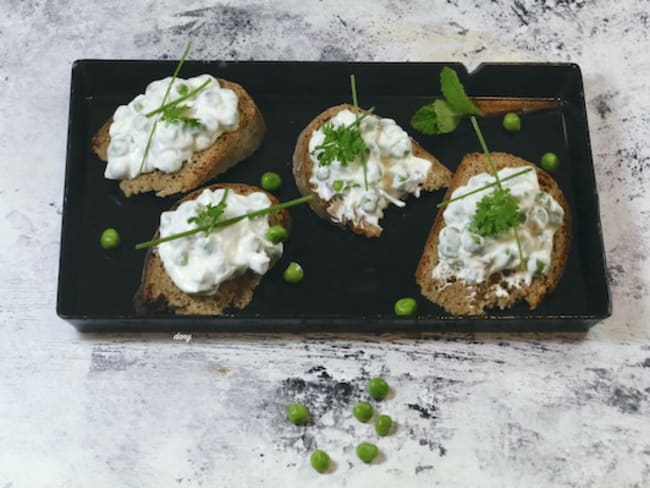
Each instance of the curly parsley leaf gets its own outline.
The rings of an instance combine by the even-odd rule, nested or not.
[[[496,236],[504,233],[510,229],[515,228],[524,220],[524,216],[519,212],[519,203],[516,197],[512,195],[509,189],[498,188],[481,199],[477,204],[475,213],[470,226],[471,232],[483,236]]]
[[[358,124],[354,123],[349,126],[335,126],[331,123],[327,123],[322,127],[322,131],[325,137],[323,143],[315,147],[315,152],[320,166],[330,166],[336,159],[342,166],[346,166],[368,152],[368,148],[363,139]]]
[[[467,95],[462,84],[461,83],[457,74],[454,70],[448,67],[444,67],[441,72],[440,78],[441,90],[446,100],[455,112],[466,115],[479,114],[480,111]]]
[[[161,120],[171,123],[181,123],[187,126],[195,128],[199,128],[203,125],[200,120],[196,118],[189,117],[190,106],[186,105],[172,105],[165,108],[162,113]]]
[[[213,230],[223,215],[227,207],[226,199],[228,195],[229,189],[226,189],[219,203],[215,207],[211,204],[204,206],[202,205],[198,207],[196,216],[192,217],[187,220],[188,223],[195,223],[198,227],[205,228],[205,233],[207,234]]]

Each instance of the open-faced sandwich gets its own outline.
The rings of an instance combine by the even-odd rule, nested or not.
[[[267,271],[276,263],[283,253],[283,241],[290,227],[290,215],[283,207],[265,214],[278,202],[274,196],[258,188],[240,184],[217,184],[193,192],[178,202],[168,211],[161,214],[159,230],[153,240],[137,247],[148,247],[141,283],[133,300],[138,313],[150,313],[170,311],[179,314],[220,315],[228,307],[244,308],[252,299],[254,291]]]
[[[407,134],[394,120],[377,116],[368,111],[359,110],[356,104],[334,106],[324,111],[309,123],[299,136],[293,157],[293,171],[299,191],[304,195],[315,195],[310,205],[319,216],[354,232],[369,237],[378,237],[382,231],[379,221],[383,216],[384,210],[391,204],[401,207],[405,205],[404,199],[410,195],[419,196],[422,190],[436,190],[447,186],[451,179],[451,172]],[[356,102],[356,95],[353,84],[353,98]]]
[[[99,158],[106,162],[105,178],[120,180],[120,187],[126,196],[146,192],[155,192],[160,197],[193,190],[251,155],[261,144],[265,131],[265,125],[262,115],[251,97],[239,84],[205,75],[186,79],[171,77],[151,82],[144,91],[127,104],[118,107],[114,114],[98,131],[92,141],[92,146]]]
[[[453,314],[474,315],[483,314],[485,308],[496,307],[505,308],[522,299],[526,300],[532,309],[536,308],[546,294],[555,288],[563,272],[570,246],[570,227],[569,208],[557,184],[549,174],[527,161],[505,153],[490,153],[501,184],[493,177],[485,154],[468,154],[461,163],[448,190],[443,207],[438,213],[428,238],[415,276],[423,295]]]

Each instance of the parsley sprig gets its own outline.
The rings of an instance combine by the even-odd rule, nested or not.
[[[517,229],[523,218],[519,210],[519,202],[511,193],[509,189],[504,189],[491,155],[476,118],[480,111],[467,95],[464,88],[455,71],[448,67],[443,67],[440,77],[441,91],[445,100],[436,100],[432,103],[420,108],[412,117],[411,124],[417,130],[429,135],[449,133],[455,130],[463,116],[469,116],[472,125],[488,163],[491,172],[495,179],[494,183],[456,198],[452,201],[459,200],[489,187],[496,187],[493,191],[481,199],[477,204],[477,209],[473,217],[469,230],[483,236],[492,236],[503,234],[512,228],[517,245],[520,264],[524,268],[524,261],[521,243]],[[440,205],[448,205],[452,200],[448,200]]]
[[[361,130],[361,121],[368,116],[375,110],[373,106],[363,114],[359,115],[359,110],[355,77],[353,73],[350,78],[352,97],[355,115],[355,121],[346,126],[342,125],[336,126],[330,122],[323,125],[321,129],[324,135],[324,141],[313,149],[318,161],[319,166],[329,166],[336,160],[344,167],[360,158],[360,161],[363,166],[364,180],[365,189],[368,190],[367,171],[367,157],[369,153],[369,149],[362,137]]]
[[[224,213],[227,207],[226,201],[228,196],[229,190],[230,189],[226,188],[221,199],[215,207],[211,203],[206,206],[200,206],[197,210],[197,215],[188,219],[187,223],[195,223],[199,227],[205,228],[206,235],[212,231],[215,227]]]
[[[226,220],[208,221],[200,225],[193,229],[176,234],[161,238],[136,244],[135,249],[139,250],[154,246],[166,242],[190,236],[202,232],[211,232],[217,229],[231,225],[246,219],[250,219],[262,216],[285,209],[309,202],[315,198],[312,194],[299,198],[240,215]]]

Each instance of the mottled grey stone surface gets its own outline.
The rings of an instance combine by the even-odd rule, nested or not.
[[[4,0],[0,4],[0,232],[2,236],[0,296],[0,365],[0,487],[152,486],[286,487],[291,486],[650,487],[650,328],[648,321],[650,181],[649,8],[648,0],[390,1],[276,1],[272,2]],[[193,58],[461,61],[472,67],[483,61],[573,61],[582,66],[614,303],[614,316],[585,335],[500,335],[404,337],[296,336],[195,336],[189,344],[166,335],[81,336],[54,313],[66,137],[70,64],[77,58],[176,58],[189,37],[194,41]],[[354,445],[370,436],[370,427],[352,420],[349,410],[370,376],[381,374],[394,386],[394,396],[381,406],[398,422],[395,434],[378,442],[384,456],[377,465],[366,466],[355,460]],[[283,419],[285,404],[296,399],[310,403],[318,421],[310,428],[291,427]],[[337,464],[332,475],[317,475],[307,466],[308,451],[316,447],[328,450]]]

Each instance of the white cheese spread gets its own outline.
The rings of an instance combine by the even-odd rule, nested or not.
[[[234,224],[213,230],[207,234],[203,232],[162,243],[158,247],[158,252],[167,273],[178,288],[187,293],[215,294],[222,282],[242,274],[249,269],[261,276],[267,272],[272,259],[281,256],[283,249],[282,243],[273,244],[265,237],[269,227],[268,215],[253,219],[245,219]],[[197,215],[198,210],[209,205],[216,206],[222,199],[225,190],[219,189],[212,191],[206,188],[197,199],[183,202],[175,210],[163,212],[160,219],[160,237],[162,238],[196,228],[197,224],[187,220]],[[226,200],[227,207],[220,219],[224,220],[242,215],[249,212],[269,207],[271,203],[266,194],[259,192],[243,195],[229,191]]]
[[[506,280],[509,285],[529,284],[535,274],[546,274],[550,268],[554,234],[563,223],[564,211],[561,205],[548,193],[540,190],[536,171],[531,171],[501,183],[519,201],[519,210],[526,218],[517,228],[525,266],[521,269],[517,243],[512,228],[500,235],[484,237],[471,233],[470,227],[479,201],[493,191],[494,186],[446,205],[443,215],[445,225],[439,233],[438,253],[439,261],[433,272],[433,278],[446,279],[452,277],[474,284],[485,281],[494,273],[508,270],[513,271]],[[493,176],[488,173],[481,173],[470,178],[466,185],[458,187],[452,194],[450,199],[459,197],[495,181]],[[523,170],[519,168],[503,168],[498,172],[499,178],[503,179]],[[504,296],[505,290],[500,290],[496,296]]]
[[[159,108],[171,81],[171,77],[151,82],[147,87],[144,94],[139,95],[126,105],[119,106],[114,114],[110,130],[110,141],[107,152],[108,160],[105,171],[105,177],[109,179],[119,179],[134,178],[140,174],[158,170],[168,173],[177,172],[184,162],[188,161],[194,153],[205,149],[212,145],[221,134],[236,130],[239,124],[238,97],[234,91],[220,87],[218,80],[209,75],[203,75],[185,80],[176,78],[165,103],[171,102],[198,88],[209,79],[209,84],[194,96],[179,102],[179,106],[190,107],[183,112],[184,117],[198,120],[198,124],[188,124],[182,121],[169,122],[161,118],[160,112],[147,118],[147,114]],[[153,125],[159,119],[157,125],[144,164],[143,158]]]
[[[414,194],[417,198],[431,168],[431,161],[413,156],[411,141],[407,133],[391,119],[371,115],[364,118],[360,123],[361,137],[369,149],[365,167],[368,189],[365,188],[364,166],[360,160],[354,161],[344,166],[337,159],[327,166],[319,166],[317,146],[323,143],[326,137],[321,128],[313,132],[309,142],[309,151],[313,166],[312,176],[309,181],[315,188],[318,195],[324,200],[328,201],[336,196],[341,203],[334,207],[336,222],[351,221],[355,223],[365,222],[378,227],[378,220],[383,217],[383,210],[391,203],[400,206],[404,206],[402,199],[408,194]],[[342,125],[347,126],[355,122],[355,114],[349,110],[343,110],[329,121],[335,128]]]

